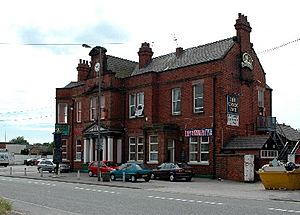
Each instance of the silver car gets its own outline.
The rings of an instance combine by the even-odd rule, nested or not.
[[[39,172],[42,171],[49,171],[49,173],[50,173],[55,170],[55,164],[50,160],[41,160],[37,166],[37,168]]]

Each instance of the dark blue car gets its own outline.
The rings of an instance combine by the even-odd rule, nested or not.
[[[125,176],[125,180],[127,181],[131,180],[132,182],[136,182],[138,178],[139,180],[140,178],[144,179],[147,182],[149,182],[151,178],[152,172],[151,170],[147,168],[144,164],[135,162],[127,162],[129,163],[125,163],[118,167],[119,168],[112,171],[111,170],[110,177],[112,181],[113,181],[117,179],[123,179],[123,175]]]

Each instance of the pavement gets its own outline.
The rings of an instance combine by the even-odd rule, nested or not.
[[[149,190],[173,193],[182,193],[203,196],[217,196],[233,198],[251,199],[260,200],[270,200],[285,201],[300,202],[300,190],[266,190],[260,181],[251,183],[239,182],[220,179],[193,178],[191,182],[182,181],[174,182],[159,180],[150,180],[148,183],[143,180],[138,180],[136,183],[119,181],[112,181],[108,182],[98,181],[98,177],[89,177],[87,173],[80,172],[62,173],[57,175],[53,173],[43,172],[43,174],[38,172],[36,166],[17,165],[4,168],[5,167],[0,167],[0,176],[41,180],[47,180],[58,181],[82,184],[117,187],[133,189]]]

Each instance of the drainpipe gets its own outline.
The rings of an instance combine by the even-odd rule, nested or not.
[[[214,75],[213,80],[213,176],[212,176],[214,180],[216,177],[216,78]]]

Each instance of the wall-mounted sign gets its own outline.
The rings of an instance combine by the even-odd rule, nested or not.
[[[253,70],[253,60],[251,56],[251,55],[246,52],[244,53],[243,53],[242,58],[242,62],[241,63],[243,69],[243,67],[247,67],[252,70]]]
[[[60,133],[62,133],[62,135],[69,135],[69,125],[65,124],[55,124],[55,132]]]
[[[239,108],[238,100],[238,96],[236,95],[227,95],[227,113],[232,114],[238,114],[239,112],[238,108]]]
[[[239,126],[239,115],[235,114],[227,114],[227,125],[235,126]]]
[[[185,132],[185,137],[200,136],[198,137],[205,136],[212,136],[212,130],[213,132],[212,128],[196,128],[194,129],[186,129]]]

